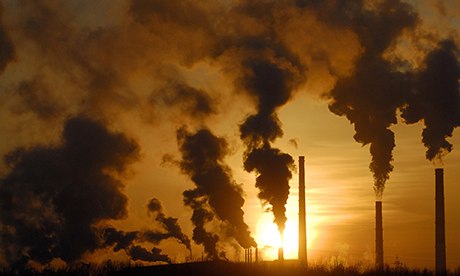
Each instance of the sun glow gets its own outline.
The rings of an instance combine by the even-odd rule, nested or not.
[[[298,259],[298,215],[297,198],[289,198],[286,213],[288,219],[287,220],[282,243],[282,240],[276,224],[273,221],[273,214],[270,212],[265,212],[260,215],[257,224],[255,234],[255,238],[259,248],[260,256],[263,260],[274,260],[278,258],[278,248],[283,245],[284,249],[284,255],[285,259]],[[318,221],[311,217],[310,218],[307,213],[307,249],[311,249],[315,240],[318,235],[317,226]],[[291,200],[294,204],[289,204]]]
[[[283,243],[277,227],[277,226],[273,221],[273,215],[270,213],[263,213],[258,220],[255,237],[263,260],[274,260],[278,258],[278,248],[283,245],[284,249],[284,257],[287,259],[297,259],[298,255],[298,222],[296,216],[291,218],[288,212],[288,218],[283,237],[284,238]],[[317,235],[316,231],[314,231],[314,228],[308,227],[307,232],[307,248],[309,248]]]

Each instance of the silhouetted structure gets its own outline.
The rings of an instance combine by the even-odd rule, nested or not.
[[[375,210],[376,208],[376,242],[375,251],[376,249],[375,256],[375,261],[376,269],[379,270],[383,270],[384,266],[383,244],[383,228],[382,207],[382,202],[380,201],[376,201]]]
[[[445,221],[444,198],[444,188],[443,169],[438,167],[435,171],[435,209],[436,207],[435,216],[435,259],[435,268],[437,274],[446,274],[446,258],[445,235]]]
[[[280,261],[284,261],[284,249],[283,247],[279,247],[278,250],[278,260]]]
[[[251,248],[246,248],[244,249],[245,255],[245,263],[257,263],[258,261],[258,248],[256,247],[255,246],[253,251],[253,247],[249,247]]]
[[[299,235],[298,256],[299,262],[303,265],[307,265],[307,243],[306,222],[306,211],[305,188],[305,169],[304,164],[305,160],[304,156],[299,156]]]

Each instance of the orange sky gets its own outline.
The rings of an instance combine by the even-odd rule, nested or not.
[[[193,15],[169,19],[154,17],[148,19],[151,26],[144,26],[129,16],[128,10],[131,0],[107,1],[90,4],[84,1],[54,3],[46,0],[42,4],[3,2],[2,28],[8,32],[15,49],[15,56],[6,66],[0,77],[1,98],[0,109],[0,156],[18,147],[29,148],[39,144],[58,145],[64,121],[74,114],[84,114],[101,121],[111,130],[123,132],[139,143],[141,159],[130,167],[123,179],[128,200],[128,216],[111,224],[126,231],[151,227],[145,207],[153,196],[160,200],[167,215],[176,217],[185,233],[192,238],[191,209],[184,206],[182,192],[193,187],[191,180],[173,163],[163,162],[163,157],[170,154],[176,162],[181,158],[176,139],[176,130],[184,124],[192,131],[204,126],[228,140],[230,155],[225,159],[244,192],[244,218],[260,247],[276,245],[276,238],[267,239],[276,229],[271,212],[264,212],[255,184],[256,173],[247,173],[243,167],[244,144],[240,139],[239,125],[256,110],[254,102],[241,88],[238,72],[229,70],[237,60],[249,54],[232,48],[217,58],[203,54],[219,46],[204,43],[214,35],[201,28],[201,19]],[[309,262],[330,264],[338,260],[347,264],[360,263],[373,266],[374,260],[374,181],[368,165],[371,159],[368,145],[364,146],[354,140],[355,130],[346,118],[330,113],[325,95],[333,88],[337,78],[353,73],[355,60],[362,52],[362,45],[354,31],[327,24],[313,11],[298,11],[287,7],[285,21],[277,17],[279,29],[285,25],[291,32],[275,31],[281,33],[280,37],[309,69],[307,81],[295,88],[291,100],[277,110],[284,134],[272,144],[292,156],[297,163],[299,155],[306,157],[307,233]],[[389,127],[395,132],[394,166],[383,195],[384,250],[385,262],[391,265],[397,258],[409,267],[434,268],[434,168],[445,168],[446,242],[448,267],[455,270],[460,264],[460,230],[459,197],[460,134],[457,129],[448,141],[453,144],[453,151],[434,164],[425,158],[426,149],[421,141],[422,122],[407,126],[400,117],[398,124]],[[420,40],[414,42],[412,37],[403,39],[389,54],[403,57],[416,65],[434,43],[431,37],[451,37],[459,43],[460,5],[455,1],[408,1],[419,12],[420,26],[412,35]],[[173,78],[204,91],[217,103],[212,117],[187,115],[190,107],[177,100],[176,105],[162,104],[154,92]],[[297,234],[297,197],[298,175],[294,171],[287,206],[287,220],[286,258],[297,258],[297,249],[292,243]],[[264,32],[257,19],[234,15],[229,25],[246,35]],[[174,261],[184,261],[189,255],[184,247],[171,239],[158,244]],[[21,82],[39,79],[39,86],[29,99],[18,92]],[[101,251],[85,258],[123,258],[123,253]],[[199,8],[209,15],[221,10],[222,6],[205,3]],[[39,109],[52,106],[58,110],[50,117],[41,117]],[[271,260],[277,255],[274,249],[263,249],[263,259]],[[202,247],[192,243],[192,251],[195,258],[201,257]],[[228,255],[231,260],[243,260],[243,251]],[[329,57],[328,62],[312,56],[318,52]],[[0,170],[4,177],[10,169],[3,163]],[[37,30],[24,23],[38,20]],[[221,1],[225,8],[239,1]],[[47,14],[54,19],[44,23]],[[196,26],[182,26],[195,21]]]

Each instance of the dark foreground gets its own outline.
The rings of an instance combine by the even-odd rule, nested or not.
[[[250,275],[298,275],[321,276],[331,276],[352,275],[361,276],[384,275],[411,275],[415,276],[422,275],[435,275],[431,270],[411,270],[403,268],[397,269],[386,268],[382,271],[369,270],[363,271],[355,267],[349,267],[337,266],[332,268],[323,266],[314,266],[307,269],[298,265],[295,261],[287,261],[282,263],[276,262],[262,262],[255,264],[235,263],[223,261],[209,261],[207,262],[200,262],[177,264],[149,266],[105,266],[101,267],[89,266],[81,266],[67,269],[57,270],[48,270],[41,272],[32,271],[0,272],[1,275],[140,275],[165,275],[169,276],[178,275],[184,275],[188,276],[197,275],[233,275],[237,276]],[[448,273],[447,275],[460,275],[459,271]]]
[[[361,276],[384,275],[434,275],[431,271],[427,270],[420,271],[416,270],[400,269],[396,270],[388,268],[383,271],[360,271],[358,268],[338,266],[333,268],[329,268],[322,266],[317,266],[307,269],[298,265],[296,262],[287,262],[283,263],[273,262],[265,262],[254,264],[235,263],[219,261],[213,262],[187,263],[183,264],[155,266],[147,267],[139,267],[127,269],[123,269],[114,273],[114,275],[205,275],[234,275],[238,276],[245,275],[298,275],[321,276],[328,276],[351,275]],[[448,275],[460,275],[457,273],[452,273]]]

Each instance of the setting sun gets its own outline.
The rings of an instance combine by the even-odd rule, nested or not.
[[[282,242],[277,226],[273,221],[273,215],[270,213],[262,213],[257,223],[255,237],[257,243],[260,251],[261,257],[264,260],[274,260],[278,258],[278,248],[283,245],[284,251],[284,257],[287,259],[298,259],[298,215],[296,210],[297,204],[293,201],[297,201],[297,197],[289,198],[287,206],[287,215],[288,219],[286,223],[286,227],[283,235],[284,241]],[[307,228],[307,248],[310,248],[318,234],[315,225],[316,221],[307,217]]]

